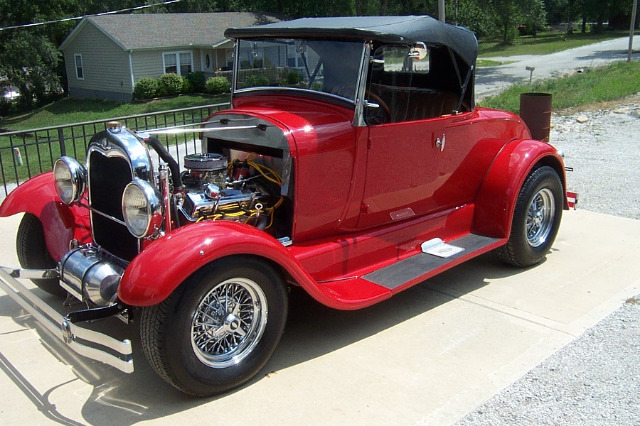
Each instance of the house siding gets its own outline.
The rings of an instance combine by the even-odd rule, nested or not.
[[[64,49],[64,55],[66,70],[68,78],[68,87],[70,96],[85,98],[104,98],[119,101],[129,101],[133,90],[129,70],[129,54],[100,31],[92,23],[87,23],[80,32]],[[74,58],[76,54],[82,55],[84,80],[77,79],[76,74]]]
[[[134,80],[136,82],[145,77],[154,78],[160,77],[163,73],[162,51],[151,50],[149,51],[136,51],[132,52],[132,64]]]
[[[200,49],[162,48],[164,49],[137,51],[132,52],[132,64],[134,80],[136,82],[144,77],[157,78],[164,74],[163,61],[163,53],[174,52],[192,52],[193,62],[193,71],[201,71],[201,53]]]

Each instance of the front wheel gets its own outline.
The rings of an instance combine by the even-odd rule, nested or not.
[[[254,376],[266,363],[275,349],[284,329],[288,308],[286,288],[281,278],[273,268],[260,260],[242,257],[225,259],[209,265],[188,279],[168,298],[158,305],[143,309],[141,319],[141,340],[144,351],[151,365],[161,377],[183,392],[198,396],[206,396],[224,392],[242,384]]]
[[[539,263],[547,254],[555,240],[560,224],[563,206],[563,186],[557,173],[552,167],[544,166],[534,170],[526,179],[520,191],[515,207],[511,231],[508,243],[497,250],[498,257],[503,261],[516,266],[525,267]]]
[[[52,269],[56,268],[57,264],[52,258],[47,248],[43,226],[38,217],[29,213],[25,213],[20,223],[17,231],[16,244],[17,257],[22,268],[29,269]],[[32,281],[41,289],[48,293],[58,296],[66,296],[66,291],[59,284],[59,279],[33,279]]]

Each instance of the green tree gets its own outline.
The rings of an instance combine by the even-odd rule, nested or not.
[[[457,0],[458,11],[456,15],[455,7],[455,3],[451,1],[446,4],[447,21],[452,21],[468,28],[475,33],[478,37],[491,36],[496,33],[496,22],[489,8],[481,4],[476,0]]]
[[[546,24],[546,15],[545,6],[542,0],[529,0],[531,1],[524,2],[521,7],[522,21],[526,26],[528,31],[536,38],[537,31],[544,28]]]
[[[24,109],[32,108],[40,102],[45,101],[48,94],[61,92],[60,77],[57,72],[60,62],[61,54],[56,47],[47,37],[27,32],[17,32],[3,43],[4,49],[0,54],[0,72],[20,93],[19,103]]]
[[[500,30],[503,43],[507,44],[512,41],[516,34],[516,26],[520,21],[522,13],[521,0],[489,0],[488,5],[492,8],[497,26]]]
[[[533,31],[544,26],[546,22],[545,13],[545,8],[543,0],[491,0],[486,3],[488,9],[484,9],[486,13],[493,14],[498,29],[499,29],[503,43],[506,44],[512,41],[515,37],[517,33],[517,27],[524,24],[532,26]]]
[[[566,22],[568,18],[568,14],[569,0],[544,0],[544,6],[546,13],[548,22],[551,24],[555,24],[559,23]]]

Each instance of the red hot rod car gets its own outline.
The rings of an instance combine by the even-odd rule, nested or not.
[[[478,45],[473,33],[424,16],[402,17],[315,18],[227,30],[226,36],[235,40],[232,109],[213,114],[193,132],[200,133],[202,152],[184,157],[184,170],[153,134],[136,134],[116,123],[92,137],[84,165],[69,157],[59,157],[52,172],[36,177],[13,191],[0,207],[2,217],[24,212],[16,240],[21,269],[1,268],[2,286],[33,311],[79,353],[130,373],[133,369],[131,345],[77,325],[85,321],[116,315],[127,321],[140,321],[142,347],[150,364],[162,378],[187,394],[208,395],[223,392],[246,382],[265,365],[281,337],[288,313],[288,286],[300,286],[320,303],[338,309],[365,308],[485,252],[494,251],[505,262],[526,268],[543,260],[557,235],[563,209],[568,208],[563,160],[551,145],[532,139],[526,124],[514,114],[474,106],[474,70]],[[78,298],[87,307],[62,316],[33,296],[16,278],[31,278],[44,291]],[[161,158],[154,166],[153,151]]]

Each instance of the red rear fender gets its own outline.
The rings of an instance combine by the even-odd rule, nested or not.
[[[505,238],[509,236],[511,229],[511,222],[516,202],[520,189],[531,170],[538,164],[544,164],[553,167],[558,173],[565,189],[566,183],[563,162],[556,149],[550,144],[534,140],[512,140],[501,150],[492,164],[484,179],[476,196],[474,217],[473,232],[483,235],[500,238]]]

